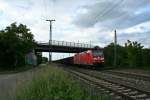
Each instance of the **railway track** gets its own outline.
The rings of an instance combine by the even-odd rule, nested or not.
[[[136,88],[141,90],[150,92],[150,82],[148,78],[148,75],[150,74],[142,74],[141,72],[137,74],[138,73],[133,72],[129,71],[131,72],[122,73],[124,74],[120,73],[122,74],[118,73],[115,73],[113,72],[117,70],[110,71],[112,70],[108,71],[110,70],[106,70],[101,71],[93,70],[85,69],[83,70],[87,70],[89,71],[89,75],[90,74],[101,77],[102,78],[109,80],[111,80],[120,84],[126,85],[132,87]],[[135,73],[137,75],[133,76],[135,75],[131,73]],[[82,70],[84,69],[79,69]],[[132,74],[127,74],[130,73]]]
[[[76,76],[76,77],[80,77],[80,79],[82,79],[84,81],[89,82],[97,87],[97,89],[101,89],[106,93],[112,95],[110,96],[114,95],[115,100],[118,100],[116,99],[121,100],[150,100],[150,92],[145,91],[137,89],[137,88],[132,87],[116,83],[112,81],[108,80],[104,78],[102,78],[98,76],[93,74],[89,74],[90,72],[86,70],[74,69],[75,68],[67,70]]]
[[[108,73],[120,76],[123,76],[132,78],[136,79],[150,82],[150,75],[144,74],[138,74],[134,72],[134,73],[129,72],[119,71],[107,70],[109,71],[105,71],[105,73]]]

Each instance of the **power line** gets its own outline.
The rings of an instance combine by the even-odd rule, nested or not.
[[[144,41],[150,40],[150,36],[148,37],[146,37],[138,40],[138,41],[142,42],[146,42]]]
[[[47,13],[46,15],[47,12],[47,5],[45,0],[41,0],[43,1],[43,11],[44,9],[43,13],[44,11],[43,15],[46,19],[47,15],[46,17]]]
[[[111,8],[107,10],[106,8],[106,11],[103,12],[103,14],[101,14],[95,17],[96,20],[98,20],[98,17],[102,17],[106,15],[116,8],[117,8],[119,4],[120,4],[125,0],[121,0],[116,3],[111,7],[109,7]]]

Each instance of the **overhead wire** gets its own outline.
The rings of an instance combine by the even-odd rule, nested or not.
[[[106,7],[103,9],[103,12],[100,12],[101,13],[94,17],[93,19],[95,19],[95,21],[98,21],[99,19],[98,17],[102,17],[105,16],[106,14],[110,13],[111,10],[113,10],[118,7],[119,4],[121,4],[122,1],[124,1],[124,0],[119,0],[119,2],[116,2],[116,3],[114,1],[115,5],[113,5],[110,7],[110,5],[107,5],[108,6],[108,8]],[[109,9],[108,8],[109,8]]]
[[[119,4],[120,6],[121,2],[122,4],[124,0],[119,0],[119,1],[115,3],[115,4],[110,7],[109,8],[109,9],[104,10],[102,13],[102,14],[95,16],[96,21],[100,20],[99,19],[99,17],[103,17],[110,13],[110,12],[118,7]]]
[[[138,40],[138,41],[143,42],[148,41],[146,40],[150,40],[150,36],[146,37],[143,38]]]
[[[94,17],[96,18],[94,18],[97,23],[98,21],[99,20],[103,17],[111,13],[112,10],[114,10],[121,5],[124,1],[125,0],[120,0],[116,2],[114,2],[114,5],[110,6],[111,5],[107,5],[110,7],[107,8],[106,6],[106,9],[103,9],[105,10],[96,16]],[[122,16],[122,15],[121,14],[121,16]]]
[[[43,1],[43,16],[44,20],[46,20],[47,14],[47,4],[45,0],[41,0]]]
[[[109,10],[101,15],[101,17],[106,15],[110,12],[112,11],[110,10],[115,10],[113,9],[119,6],[117,6],[120,2],[121,4],[124,0],[122,0],[122,2],[121,1],[117,3],[116,3],[116,7],[114,4],[114,8],[112,7],[113,8]],[[142,43],[146,41],[150,40],[150,35],[149,37],[145,37],[141,39],[137,40]],[[125,19],[129,16],[125,15],[122,15],[118,17],[125,16],[124,20]]]

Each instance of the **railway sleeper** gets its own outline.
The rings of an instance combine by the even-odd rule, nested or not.
[[[116,94],[112,92],[108,95],[113,96]]]
[[[112,93],[112,92],[102,87],[96,85],[84,79],[81,78],[79,79],[87,83],[91,86],[93,86],[97,88],[97,89],[103,93],[108,94],[108,93]],[[115,93],[114,95],[114,93],[109,96],[112,98],[114,98]]]
[[[102,84],[105,85],[107,87],[112,88],[114,86],[110,85]]]
[[[133,95],[131,96],[136,95],[140,93],[137,91],[132,91],[127,94],[129,95]]]
[[[107,93],[111,93],[110,92],[109,90],[107,90],[103,92]]]
[[[150,98],[146,98],[143,100],[150,100]]]
[[[117,100],[121,100],[123,98],[120,96],[116,96],[115,99]]]
[[[120,90],[120,92],[127,93],[127,94],[131,91],[133,90],[130,89],[123,89],[125,90]]]
[[[105,91],[105,89],[103,88],[99,89],[102,91]]]
[[[98,86],[92,83],[87,81],[85,82],[88,82],[89,85],[94,86],[98,89],[105,94],[109,94],[110,97],[114,99],[111,99],[113,100],[116,99],[114,100],[119,100],[123,97],[121,96],[120,96],[108,90],[103,87]]]
[[[136,98],[139,99],[145,99],[149,97],[145,94],[139,94],[141,95],[137,95]]]
[[[93,83],[100,84],[101,84],[102,88],[106,88],[106,89],[110,90],[114,91],[110,93],[111,96],[115,96],[116,92],[114,94],[113,92],[115,91],[112,87],[113,84],[108,84],[110,83],[105,81],[99,80],[99,81],[95,78],[92,79],[96,82]],[[128,94],[127,96],[126,94],[127,98],[134,99],[136,99],[137,95],[139,92],[137,91],[133,91],[129,92],[128,90]],[[80,72],[79,74],[79,72],[75,72],[75,74],[80,76],[81,77],[82,77],[87,80],[92,81],[88,78],[91,77],[93,76],[89,76],[84,73],[84,74]],[[121,92],[117,92],[120,96],[122,94],[123,97],[125,97],[125,94]],[[138,97],[144,97],[142,96],[141,96],[139,93],[140,96]],[[105,83],[107,84],[104,84]],[[109,86],[110,86],[110,87],[109,88]],[[131,90],[131,89],[130,88],[130,90]],[[105,89],[104,89],[104,90],[105,90]]]
[[[115,84],[113,86],[116,88],[122,88],[122,86],[119,86]]]
[[[112,89],[119,91],[126,89],[124,88],[126,87],[118,87],[120,88],[113,86]]]
[[[124,87],[121,87],[117,88],[117,90],[124,90],[126,88]]]
[[[132,76],[129,78],[132,78],[140,80],[149,81],[150,83],[150,76],[148,75],[143,75],[145,74],[141,75],[143,74],[130,73],[123,72],[117,71],[106,71],[106,73],[114,74],[117,75],[115,74],[119,75],[123,75]]]

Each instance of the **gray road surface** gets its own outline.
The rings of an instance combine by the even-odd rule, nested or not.
[[[28,82],[33,79],[33,78],[36,74],[41,68],[42,67],[37,67],[39,68],[34,68],[30,70],[23,72],[11,74],[3,75],[5,74],[1,75],[0,76],[0,100],[11,100],[12,98],[12,94],[13,96],[15,92],[18,87],[22,86],[22,85],[27,83]],[[20,90],[19,92],[21,92]]]

